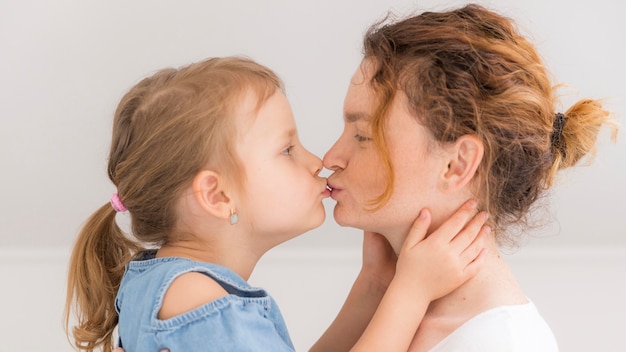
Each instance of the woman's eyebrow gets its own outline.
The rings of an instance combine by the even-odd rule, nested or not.
[[[359,112],[357,113],[345,113],[344,117],[345,121],[349,123],[354,122],[361,120],[368,121],[370,120],[370,115],[366,113]]]

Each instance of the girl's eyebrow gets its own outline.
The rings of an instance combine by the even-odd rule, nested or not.
[[[287,130],[282,134],[282,135],[288,138],[291,138],[297,135],[297,130],[295,128],[291,128]]]
[[[345,113],[344,118],[346,122],[350,123],[355,122],[360,120],[369,121],[370,119],[370,115],[366,113],[360,112],[356,112],[358,113]]]

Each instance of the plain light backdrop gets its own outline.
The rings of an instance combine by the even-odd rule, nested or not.
[[[59,1],[5,1],[0,2],[0,185],[0,246],[70,246],[82,222],[115,191],[105,172],[113,111],[121,96],[141,78],[163,67],[184,65],[211,56],[246,55],[274,69],[284,80],[304,145],[321,157],[339,135],[342,127],[342,103],[349,80],[361,58],[361,38],[368,26],[391,10],[400,15],[415,11],[444,9],[463,3],[458,1],[329,1],[241,1],[107,1],[93,2],[65,0]],[[514,18],[521,29],[536,43],[557,83],[570,85],[563,99],[563,111],[581,97],[606,98],[608,105],[622,122],[626,107],[623,84],[626,80],[625,22],[611,0],[600,0],[580,6],[571,1],[512,0],[508,1],[482,1],[485,5]],[[555,222],[536,234],[548,238],[530,241],[532,245],[591,244],[626,245],[626,226],[623,221],[626,195],[626,139],[622,138],[612,145],[604,132],[599,143],[599,154],[593,165],[563,173],[551,196],[552,205],[545,215],[555,217]],[[286,246],[351,246],[361,240],[348,229],[340,230],[331,218],[332,202],[327,202],[329,218],[326,225],[295,240]]]
[[[274,69],[284,81],[299,129],[301,141],[320,158],[342,131],[342,104],[349,80],[361,59],[361,37],[369,25],[385,16],[388,10],[400,16],[425,10],[442,10],[466,3],[462,1],[319,0],[319,1],[267,0],[200,1],[133,0],[84,1],[0,0],[0,279],[9,283],[2,297],[9,312],[2,329],[19,327],[27,332],[31,327],[14,324],[39,313],[32,311],[33,301],[45,294],[53,311],[34,305],[41,315],[52,314],[54,324],[60,324],[66,254],[82,224],[116,190],[105,175],[112,116],[119,99],[134,83],[162,67],[181,66],[211,56],[244,55]],[[591,165],[564,172],[551,192],[548,204],[538,216],[552,224],[531,234],[527,248],[538,248],[543,261],[515,262],[517,268],[531,268],[528,276],[519,279],[527,282],[540,304],[542,291],[579,286],[577,273],[623,291],[626,271],[611,263],[624,263],[626,224],[626,135],[611,144],[608,131],[601,132],[596,160]],[[568,86],[558,110],[565,111],[575,101],[583,97],[606,98],[607,106],[624,126],[626,100],[623,85],[626,82],[626,22],[615,0],[543,0],[478,1],[516,20],[519,27],[537,46],[554,78],[554,81]],[[300,253],[357,253],[343,268],[326,268],[340,277],[311,277],[324,290],[324,279],[340,283],[318,293],[322,299],[336,299],[309,337],[300,331],[306,330],[304,318],[295,315],[296,302],[285,302],[285,314],[290,321],[298,320],[295,334],[299,347],[314,341],[345,296],[357,265],[361,237],[357,230],[341,228],[332,221],[332,200],[326,202],[328,219],[325,225],[279,247],[281,258],[300,259]],[[550,276],[540,275],[557,269],[538,265],[554,254],[558,258],[564,247],[589,261],[577,262],[579,266],[558,268],[570,286],[555,283]],[[559,334],[573,336],[571,345],[583,346],[576,338],[584,338],[585,330],[563,313],[566,305],[550,312]],[[619,275],[599,273],[586,264],[599,253],[607,253],[593,248],[613,248],[610,260],[602,263]],[[588,302],[586,323],[600,329],[606,311],[593,315],[593,302]],[[273,258],[269,252],[268,268],[283,268],[275,273],[299,275],[288,270],[280,260],[272,266]],[[272,284],[277,297],[283,297],[293,283]],[[0,352],[24,349],[18,340],[0,347]],[[620,295],[614,290],[603,295],[609,308]],[[22,277],[37,272],[47,277],[43,282]],[[623,303],[610,321],[618,321],[625,312]],[[256,277],[271,280],[273,275],[265,269]],[[16,332],[6,335],[36,343]],[[544,298],[545,302],[559,303],[559,297]],[[589,295],[604,288],[587,287]],[[25,272],[15,263],[28,262]],[[13,300],[24,297],[24,308]],[[50,266],[46,258],[56,258]],[[42,273],[37,265],[48,267]]]

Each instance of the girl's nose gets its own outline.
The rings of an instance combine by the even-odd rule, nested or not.
[[[315,170],[314,175],[317,176],[318,176],[321,171],[322,171],[323,167],[322,161],[319,157],[315,156],[316,161],[314,165],[315,165]]]
[[[306,153],[308,154],[308,162],[309,168],[313,173],[313,175],[317,176],[321,171],[323,168],[323,164],[321,159],[316,155],[307,150],[306,149]]]

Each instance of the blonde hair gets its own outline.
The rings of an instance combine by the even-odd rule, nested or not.
[[[234,151],[236,131],[235,114],[238,103],[248,91],[255,92],[259,107],[278,90],[282,90],[282,83],[271,70],[246,58],[230,57],[225,58],[212,58],[177,69],[163,69],[136,84],[121,100],[115,113],[108,167],[108,174],[131,218],[131,231],[136,240],[129,237],[116,225],[115,212],[108,202],[97,210],[87,221],[81,230],[75,243],[70,262],[66,303],[65,324],[69,336],[70,310],[76,310],[77,324],[72,330],[73,342],[78,349],[92,351],[101,348],[106,351],[111,351],[113,332],[118,320],[114,302],[126,265],[146,244],[160,246],[174,233],[177,219],[175,205],[184,188],[188,186],[197,172],[208,166],[216,169],[235,185],[240,187],[245,176]]]
[[[603,124],[613,125],[608,113],[597,100],[583,99],[566,111],[561,125],[555,127],[555,92],[541,59],[534,46],[518,33],[511,20],[477,5],[471,4],[449,12],[427,12],[392,23],[381,22],[371,27],[364,38],[364,57],[374,62],[376,68],[370,83],[376,94],[378,104],[371,122],[374,142],[387,170],[387,188],[373,203],[377,210],[389,200],[393,186],[393,168],[384,135],[384,124],[391,103],[398,89],[408,96],[410,109],[417,121],[427,129],[436,143],[443,144],[453,142],[462,135],[471,134],[479,137],[486,149],[474,183],[477,197],[484,209],[488,211],[496,233],[502,234],[505,226],[527,224],[527,215],[531,206],[546,189],[551,186],[557,171],[574,165],[588,154],[592,154],[598,133]],[[560,133],[556,138],[551,138],[554,133]]]

